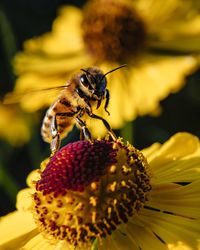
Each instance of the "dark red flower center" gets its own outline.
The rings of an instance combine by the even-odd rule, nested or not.
[[[54,193],[54,196],[62,195],[66,194],[67,190],[77,191],[82,192],[91,182],[96,181],[103,175],[107,167],[111,165],[116,162],[115,156],[116,156],[115,150],[112,148],[112,144],[109,142],[95,140],[92,143],[88,141],[80,141],[68,144],[60,150],[52,157],[50,161],[41,175],[41,179],[37,183],[36,187],[37,191],[42,191],[44,195]]]

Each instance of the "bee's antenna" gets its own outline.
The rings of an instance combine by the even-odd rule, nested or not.
[[[102,82],[103,78],[105,78],[105,76],[114,71],[118,70],[119,69],[127,66],[127,64],[124,64],[120,66],[111,70],[104,74],[101,80]]]

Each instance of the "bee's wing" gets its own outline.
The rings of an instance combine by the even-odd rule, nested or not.
[[[4,98],[3,99],[3,104],[13,104],[18,103],[25,97],[32,98],[36,95],[34,94],[41,95],[54,95],[55,97],[58,96],[58,93],[63,90],[67,88],[70,85],[64,85],[62,86],[56,86],[47,88],[39,89],[28,89],[22,92],[13,92],[6,94]]]

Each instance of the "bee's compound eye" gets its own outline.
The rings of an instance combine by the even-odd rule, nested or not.
[[[81,74],[80,80],[82,84],[86,87],[89,86],[89,82],[86,75],[84,73],[82,76]]]

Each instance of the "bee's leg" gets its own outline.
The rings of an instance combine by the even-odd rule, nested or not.
[[[82,129],[80,129],[80,140],[84,140],[85,138],[84,139],[84,134]]]
[[[60,136],[57,129],[57,121],[56,116],[58,115],[54,115],[52,119],[51,126],[50,126],[52,138],[52,140],[50,144],[50,148],[53,155],[60,147],[61,141],[60,139]]]
[[[107,109],[109,102],[110,98],[110,94],[108,89],[106,89],[105,94],[106,101],[104,106],[104,110],[109,114],[107,115],[110,115],[109,111]]]
[[[76,121],[79,126],[80,126],[81,130],[81,138],[82,136],[81,140],[83,138],[87,140],[91,140],[91,135],[87,127],[86,126],[85,122],[84,122],[78,117],[76,117]]]
[[[53,155],[60,147],[61,141],[59,132],[58,131],[57,118],[58,116],[67,117],[73,117],[78,111],[74,112],[70,112],[58,113],[54,116],[53,115],[51,126],[51,130],[52,140],[50,146],[52,153]]]
[[[117,137],[113,131],[112,130],[108,122],[103,118],[99,116],[92,113],[88,113],[88,115],[92,118],[98,119],[102,121],[104,125],[107,129],[109,133],[113,140],[116,140],[117,138]]]

